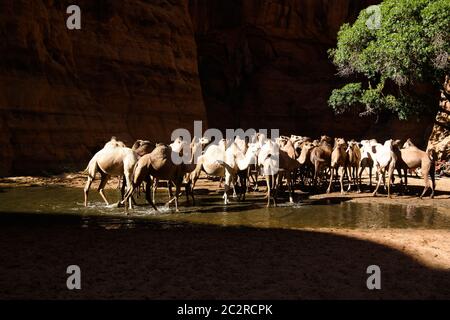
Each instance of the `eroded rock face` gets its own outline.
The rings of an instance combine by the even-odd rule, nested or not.
[[[227,127],[260,128],[279,128],[284,135],[293,133],[315,137],[325,134],[359,139],[376,138],[381,141],[393,137],[401,139],[412,138],[419,146],[425,143],[431,130],[433,119],[426,115],[419,121],[400,122],[390,115],[380,115],[379,119],[371,118],[360,118],[357,113],[336,116],[326,103],[332,90],[343,85],[346,79],[339,79],[326,51],[335,46],[337,32],[343,23],[353,21],[361,10],[380,1],[374,0],[355,1],[349,0],[275,0],[271,1],[249,0],[190,0],[190,8],[199,51],[199,69],[209,124],[223,129]]]
[[[447,76],[444,83],[443,88],[446,92],[441,92],[441,96],[439,106],[440,108],[436,118],[435,124],[428,143],[428,148],[432,148],[436,151],[438,159],[446,161],[450,160],[450,100],[446,97],[450,96],[450,77]]]
[[[125,140],[129,146],[137,138],[168,142],[173,129],[192,126],[195,119],[204,120],[205,111],[198,78],[197,51],[186,0],[156,1],[131,0],[125,1],[87,0],[76,1],[82,11],[82,30],[70,32],[66,27],[66,7],[74,1],[46,0],[33,1],[3,0],[0,4],[0,169],[0,174],[40,174],[44,172],[84,167],[91,155],[113,135]]]
[[[294,133],[316,137],[322,134],[356,138],[412,138],[419,145],[424,143],[431,129],[433,118],[420,121],[400,122],[389,116],[381,116],[376,125],[373,118],[362,120],[356,115],[335,116],[326,103],[331,90],[342,85],[345,79],[339,79],[327,56],[327,49],[335,46],[337,30],[343,22],[353,20],[360,10],[378,0],[152,0],[109,1],[105,0],[76,0],[82,11],[82,31],[69,31],[66,27],[66,9],[72,0],[2,0],[0,7],[0,175],[33,174],[83,168],[91,156],[113,135],[130,145],[137,138],[168,142],[173,129],[181,127],[191,129],[194,120],[204,120],[203,127],[232,128],[280,128],[282,134]]]

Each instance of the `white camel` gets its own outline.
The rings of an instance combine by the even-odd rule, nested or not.
[[[223,196],[224,200],[224,204],[229,204],[228,196],[228,192],[231,186],[235,186],[238,172],[244,170],[248,169],[249,165],[256,162],[256,155],[259,150],[258,144],[249,144],[247,150],[245,153],[240,149],[236,143],[232,143],[225,152],[225,160],[217,160],[217,162],[225,168],[225,173],[224,194]]]

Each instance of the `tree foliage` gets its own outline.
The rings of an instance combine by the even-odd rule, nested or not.
[[[368,21],[373,21],[374,16],[377,12],[370,7],[361,11],[358,18],[352,25],[346,24],[342,25],[338,35],[337,47],[328,51],[330,56],[337,68],[339,76],[351,76],[362,81],[351,83],[333,91],[329,99],[329,104],[338,114],[358,105],[362,110],[361,115],[375,114],[382,110],[391,110],[401,119],[405,119],[409,116],[423,111],[427,108],[436,108],[430,102],[416,94],[418,85],[431,84],[438,90],[441,88],[445,75],[450,73],[450,0],[385,0],[378,6],[380,15],[380,24],[375,27],[368,25]]]

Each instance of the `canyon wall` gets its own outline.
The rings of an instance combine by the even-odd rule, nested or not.
[[[209,124],[216,127],[279,128],[284,135],[293,133],[315,137],[324,134],[358,139],[375,137],[380,140],[392,137],[404,139],[410,137],[419,145],[424,146],[432,128],[433,116],[429,115],[403,123],[387,113],[375,118],[360,118],[356,113],[336,116],[326,103],[333,89],[341,86],[348,80],[339,78],[327,55],[327,50],[336,46],[336,34],[343,23],[354,21],[361,10],[380,1],[374,0],[274,0],[270,1],[256,0],[191,0],[189,5],[197,40],[200,76]]]
[[[81,9],[82,29],[69,31],[66,27],[66,8],[74,1],[48,0],[1,0],[0,8],[0,175],[23,174],[36,174],[84,168],[95,151],[114,135],[130,144],[137,138],[146,138],[156,141],[169,141],[172,130],[181,127],[190,127],[195,119],[206,120],[198,74],[196,45],[187,4],[185,0],[157,1],[130,0],[124,1],[86,0],[75,1]]]
[[[374,0],[140,0],[76,0],[82,11],[82,29],[70,31],[66,28],[66,8],[73,1],[53,0],[2,0],[0,6],[0,175],[51,173],[66,170],[82,169],[93,154],[113,135],[131,144],[137,138],[168,142],[173,129],[181,127],[191,128],[194,120],[204,120],[204,127],[233,128],[279,128],[283,134],[295,133],[314,137],[323,134],[360,138],[411,137],[420,144],[424,145],[435,119],[424,118],[401,123],[388,115],[382,115],[377,119],[360,119],[357,114],[335,116],[326,103],[331,90],[342,85],[346,79],[339,79],[327,56],[327,49],[336,45],[336,34],[342,22],[354,20],[360,10],[378,1]]]

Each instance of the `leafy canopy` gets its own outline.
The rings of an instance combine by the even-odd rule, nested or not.
[[[428,99],[421,98],[416,89],[420,84],[432,84],[438,91],[450,69],[450,0],[384,0],[377,8],[373,6],[361,11],[354,25],[343,24],[338,34],[337,48],[328,51],[341,76],[352,76],[362,82],[346,84],[343,88],[334,90],[329,99],[329,105],[338,113],[344,112],[351,107],[359,106],[362,110],[361,115],[375,114],[382,110],[390,110],[402,120],[413,114],[417,114],[427,108],[435,108]],[[377,24],[377,12],[380,18]]]

